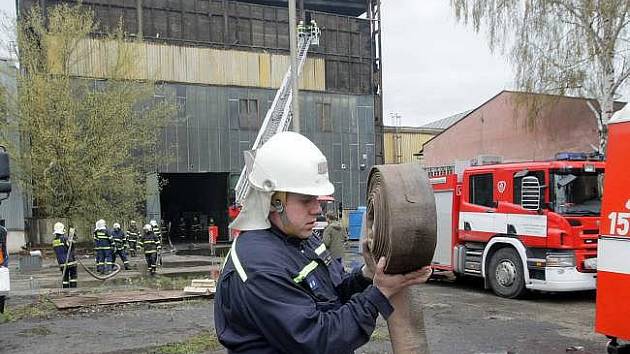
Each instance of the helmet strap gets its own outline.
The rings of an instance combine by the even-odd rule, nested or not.
[[[277,212],[280,217],[281,222],[285,233],[290,236],[298,236],[299,234],[293,224],[289,219],[286,212],[286,208],[287,192],[275,192],[272,197],[272,206],[273,210]]]

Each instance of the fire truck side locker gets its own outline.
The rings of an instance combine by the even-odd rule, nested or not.
[[[449,175],[441,177],[433,178],[429,180],[434,186],[434,193],[436,205],[437,217],[437,234],[436,247],[433,262],[433,268],[448,271],[459,270],[453,268],[457,265],[458,253],[458,248],[453,246],[457,244],[458,233],[456,227],[458,223],[459,200],[461,193],[461,189],[458,185],[457,180],[457,175]]]
[[[615,339],[630,341],[630,176],[628,169],[630,150],[630,103],[624,109],[616,114],[609,123],[607,160],[606,173],[604,179],[604,196],[601,217],[601,234],[598,247],[598,272],[595,327],[596,331],[610,337],[614,338],[609,345],[609,353],[630,353],[630,345],[618,346]]]

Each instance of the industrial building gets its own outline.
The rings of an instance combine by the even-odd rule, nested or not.
[[[243,165],[243,152],[251,148],[262,120],[289,65],[288,4],[286,0],[83,0],[83,5],[93,10],[100,24],[99,33],[116,27],[121,18],[126,33],[131,37],[141,37],[144,41],[128,41],[136,61],[131,79],[159,81],[155,95],[175,94],[180,109],[177,118],[160,134],[161,153],[170,152],[173,157],[159,167],[157,175],[148,176],[147,216],[176,224],[180,217],[199,216],[203,224],[211,217],[220,228],[220,240],[227,240],[227,211],[236,181]],[[380,0],[299,0],[298,17],[317,22],[322,32],[319,46],[312,47],[301,77],[300,106],[301,132],[313,140],[328,157],[331,178],[336,188],[335,197],[347,210],[364,204],[368,174],[372,165],[384,162],[383,143],[380,38]],[[108,74],[100,64],[117,51],[96,32],[91,40],[81,42],[81,53],[73,70],[76,77],[94,80],[107,80]],[[18,9],[21,14],[37,3],[44,11],[60,3],[77,3],[69,0],[18,0]],[[167,181],[160,191],[158,180]]]
[[[594,147],[599,145],[597,125],[593,112],[589,106],[589,102],[597,107],[597,101],[584,98],[536,94],[510,91],[503,91],[466,114],[445,130],[428,141],[423,146],[423,165],[432,167],[453,165],[458,160],[472,160],[484,155],[502,157],[504,162],[530,161],[539,161],[553,159],[557,152],[592,152]],[[617,101],[614,106],[617,111],[625,105]]]

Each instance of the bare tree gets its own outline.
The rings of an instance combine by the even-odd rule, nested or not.
[[[466,23],[471,20],[476,32],[483,28],[487,31],[490,48],[509,52],[509,57],[516,69],[516,83],[519,88],[528,92],[560,94],[593,98],[597,103],[589,102],[589,106],[594,113],[599,131],[599,150],[605,152],[607,137],[607,123],[614,112],[614,102],[630,75],[630,1],[626,0],[450,0],[457,19]]]

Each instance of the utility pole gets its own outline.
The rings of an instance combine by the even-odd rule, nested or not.
[[[292,117],[293,131],[300,133],[299,97],[297,61],[297,33],[296,10],[296,0],[288,0],[289,8],[289,30],[290,52],[291,77],[292,87]]]

